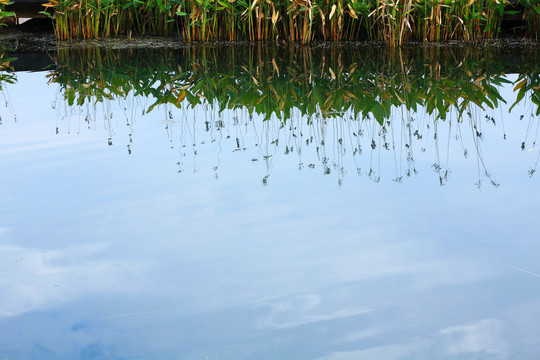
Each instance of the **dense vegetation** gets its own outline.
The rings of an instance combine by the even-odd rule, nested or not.
[[[536,51],[527,54],[528,60],[518,64],[501,62],[498,52],[478,52],[468,48],[439,48],[392,51],[383,48],[361,47],[349,52],[342,49],[283,48],[259,46],[229,47],[195,47],[182,50],[153,53],[101,49],[95,48],[62,50],[57,53],[57,69],[49,75],[50,81],[59,84],[65,97],[70,104],[80,104],[127,96],[131,93],[151,98],[155,103],[148,108],[150,112],[158,104],[171,104],[176,107],[195,106],[204,102],[218,106],[221,110],[240,108],[259,114],[267,119],[273,116],[288,120],[293,109],[308,117],[316,114],[326,117],[341,116],[346,110],[360,117],[372,116],[381,123],[390,117],[392,109],[403,106],[408,110],[415,111],[422,107],[436,118],[445,119],[450,113],[461,117],[474,106],[482,109],[495,108],[504,101],[499,92],[499,85],[510,83],[505,73],[510,72],[522,74],[513,84],[516,98],[506,100],[518,102],[524,99],[534,104],[536,114],[540,114],[540,71],[536,67]]]
[[[408,41],[440,41],[454,39],[469,41],[488,39],[498,36],[503,18],[508,15],[517,15],[518,9],[507,0],[284,0],[60,0],[50,0],[45,6],[49,15],[54,19],[57,38],[61,39],[106,37],[116,35],[146,34],[159,35],[180,35],[184,41],[227,40],[280,40],[306,43],[316,40],[361,40],[365,39],[381,41],[391,46],[398,46]],[[518,0],[519,16],[523,18],[529,26],[529,36],[534,38],[538,36],[540,7],[540,0]]]

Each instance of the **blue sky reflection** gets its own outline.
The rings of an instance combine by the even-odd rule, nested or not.
[[[536,240],[537,177],[529,178],[525,171],[536,155],[500,141],[499,128],[486,128],[482,152],[500,186],[475,187],[478,166],[474,159],[465,159],[460,151],[450,152],[452,175],[443,187],[432,170],[433,148],[417,154],[419,174],[401,183],[394,181],[394,154],[374,153],[381,163],[380,183],[356,174],[352,159],[340,187],[335,172],[326,176],[318,164],[314,170],[307,167],[317,156],[305,150],[301,158],[306,167],[297,171],[299,159],[273,151],[271,161],[250,161],[267,150],[249,145],[246,151],[234,152],[235,142],[212,143],[199,123],[189,133],[187,124],[166,122],[159,110],[138,118],[132,128],[119,122],[110,128],[100,120],[93,129],[58,123],[58,112],[50,104],[58,99],[54,85],[46,87],[43,73],[19,73],[17,86],[6,86],[18,122],[5,120],[0,129],[0,200],[0,359],[332,359],[531,359],[540,352],[540,327],[534,319],[540,318],[540,267],[536,259],[540,246]],[[504,127],[509,138],[521,136],[523,124],[507,120]],[[263,143],[247,130],[241,133],[246,144]],[[195,117],[205,116],[199,108],[189,113]],[[135,138],[127,153],[128,132]],[[270,124],[256,125],[259,135]],[[183,173],[178,173],[177,162],[183,162]],[[105,106],[118,113],[114,103]],[[75,108],[73,117],[84,118]],[[270,174],[265,187],[261,179]]]

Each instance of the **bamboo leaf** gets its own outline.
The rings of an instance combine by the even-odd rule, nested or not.
[[[336,5],[334,4],[331,9],[329,16],[330,21],[331,20],[334,14],[336,9]]]
[[[520,89],[525,85],[527,84],[527,79],[525,79],[521,81],[513,88],[514,92],[515,92]]]
[[[329,67],[329,71],[332,79],[335,80],[336,80],[336,76],[332,69],[332,68]]]

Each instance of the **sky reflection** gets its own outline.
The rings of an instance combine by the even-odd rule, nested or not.
[[[481,157],[498,187],[491,186],[476,155],[474,137],[455,139],[456,129],[439,124],[439,137],[453,145],[418,142],[415,165],[419,173],[401,182],[392,180],[405,173],[394,152],[366,151],[361,158],[339,156],[338,135],[347,128],[334,119],[325,127],[329,162],[339,164],[328,176],[313,147],[304,148],[301,157],[284,154],[292,133],[255,115],[253,122],[233,124],[234,112],[224,112],[231,126],[208,134],[201,119],[210,115],[201,107],[173,111],[176,122],[169,121],[169,107],[127,120],[121,117],[123,102],[98,104],[95,126],[86,126],[86,110],[61,106],[55,85],[46,85],[44,73],[17,73],[18,85],[6,87],[17,122],[3,113],[0,136],[0,231],[0,359],[425,359],[533,359],[540,351],[540,325],[540,297],[536,211],[538,207],[537,178],[527,176],[527,169],[534,164],[538,151],[521,151],[519,144],[528,125],[505,116],[504,128],[482,121]],[[448,164],[451,174],[441,187],[439,173],[432,168],[434,162]],[[363,170],[357,176],[355,159],[377,170],[378,183]],[[115,114],[111,123],[102,119],[109,111]],[[305,132],[323,129],[303,124]],[[467,123],[461,123],[461,131],[471,131]],[[270,147],[278,134],[281,145]],[[236,151],[239,138],[246,150]],[[290,121],[299,128],[304,118]],[[373,123],[364,127],[365,132],[374,131]],[[463,147],[469,149],[470,158],[463,157]],[[395,134],[401,134],[401,125],[395,124]],[[475,184],[479,178],[486,183],[478,188]],[[61,121],[59,111],[69,112]],[[342,164],[346,174],[337,175]]]

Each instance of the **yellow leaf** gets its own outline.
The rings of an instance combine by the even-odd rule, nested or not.
[[[514,91],[516,91],[520,89],[525,85],[526,85],[527,81],[527,79],[524,79],[515,86]]]
[[[298,99],[296,94],[292,88],[290,88],[290,90],[292,94],[296,100]]]
[[[279,11],[276,11],[273,5],[272,6],[273,15],[272,13],[272,19],[271,19],[273,24],[275,25],[278,20],[279,16]]]
[[[186,96],[186,92],[184,91],[182,91],[178,97],[177,102],[178,103],[180,103]]]
[[[358,99],[355,95],[350,92],[346,90],[345,89],[344,93],[347,94],[348,97],[352,99]]]
[[[483,80],[487,77],[486,76],[482,76],[480,77],[475,80],[473,81],[478,84]]]
[[[330,16],[329,14],[329,19],[332,19],[334,13],[336,9],[336,5],[334,4],[331,9]]]
[[[274,58],[272,58],[272,64],[275,71],[276,71],[278,75],[279,77],[279,68],[277,66],[276,62]]]
[[[325,26],[325,16],[321,9],[320,8],[318,9],[320,14],[323,27]]]
[[[329,71],[333,80],[336,80],[336,76],[332,69],[329,67]]]
[[[352,8],[350,4],[347,4],[350,11],[349,14],[350,12],[351,17],[356,18],[354,19],[358,19],[358,15],[357,17],[355,10]]]

